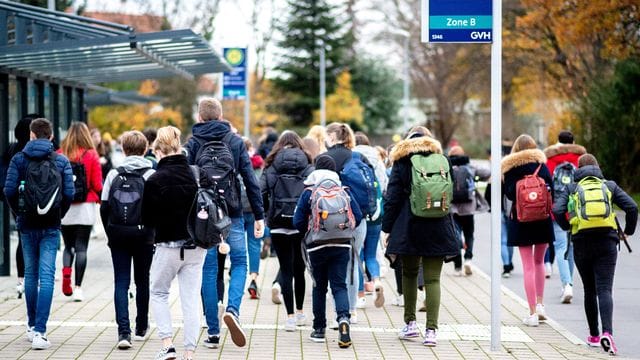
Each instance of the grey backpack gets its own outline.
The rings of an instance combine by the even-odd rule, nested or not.
[[[321,181],[313,187],[310,199],[311,213],[308,231],[305,240],[307,246],[313,246],[330,243],[345,242],[350,242],[354,235],[356,224],[354,215],[350,205],[351,200],[344,187],[340,186],[335,180],[326,179]]]

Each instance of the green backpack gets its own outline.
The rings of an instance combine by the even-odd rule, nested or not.
[[[569,196],[568,209],[571,227],[571,233],[575,234],[580,231],[587,229],[598,228],[611,228],[616,229],[615,213],[612,204],[612,194],[604,180],[591,176],[584,178],[577,183],[575,191]]]
[[[411,211],[415,216],[427,218],[436,218],[443,217],[449,213],[450,206],[453,195],[453,184],[448,160],[444,155],[435,153],[427,156],[423,155],[414,155],[411,157],[412,169],[411,188],[410,199]]]

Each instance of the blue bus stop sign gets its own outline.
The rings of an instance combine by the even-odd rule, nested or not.
[[[223,57],[232,68],[232,71],[223,73],[223,100],[240,100],[246,98],[247,72],[247,61],[246,57],[247,53],[246,48],[223,48]]]
[[[422,42],[453,43],[492,43],[492,0],[422,0]]]

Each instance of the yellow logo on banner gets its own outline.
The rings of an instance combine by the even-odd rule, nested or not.
[[[225,60],[232,66],[237,66],[241,64],[244,60],[244,53],[240,50],[242,49],[228,49],[226,52],[225,56]]]

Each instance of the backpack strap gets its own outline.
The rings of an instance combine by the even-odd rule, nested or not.
[[[190,167],[192,174],[195,180],[198,187],[199,189],[200,187],[200,171],[199,167],[194,165],[190,165],[189,167]]]
[[[541,168],[542,164],[538,165],[538,166],[536,170],[533,174],[534,177],[537,176]]]

